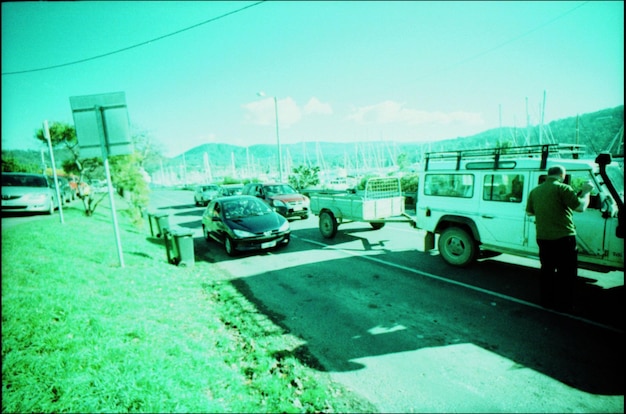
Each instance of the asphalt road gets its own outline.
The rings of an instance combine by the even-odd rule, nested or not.
[[[150,210],[169,213],[170,224],[194,230],[195,261],[208,261],[215,270],[206,276],[210,279],[226,279],[278,325],[300,341],[300,348],[289,350],[310,366],[327,374],[374,403],[381,412],[538,412],[624,413],[624,272],[600,273],[582,270],[574,314],[557,313],[538,307],[539,282],[538,261],[504,255],[484,260],[465,270],[447,266],[436,253],[420,252],[419,232],[404,224],[389,224],[377,231],[362,223],[342,224],[335,239],[323,240],[317,228],[317,217],[292,221],[292,243],[279,251],[229,258],[219,244],[205,242],[200,229],[203,208],[194,206],[192,191],[152,191]],[[3,229],[31,220],[60,220],[58,216],[28,215],[1,218]]]
[[[200,230],[202,209],[193,205],[193,193],[184,191],[153,191],[150,209],[170,213],[170,224],[194,230],[195,260],[211,262],[215,270],[206,278],[226,278],[265,314],[301,342],[301,347],[290,351],[312,367],[324,372],[374,403],[383,412],[624,412],[623,303],[624,295],[623,272],[600,273],[583,271],[574,314],[562,314],[538,307],[538,262],[504,255],[484,260],[467,269],[454,268],[445,264],[437,254],[418,251],[420,232],[404,224],[389,224],[379,230],[373,230],[365,223],[342,224],[335,239],[323,240],[317,228],[317,217],[291,221],[292,239],[290,245],[277,251],[230,258],[219,244],[205,241]]]

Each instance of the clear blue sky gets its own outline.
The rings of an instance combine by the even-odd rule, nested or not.
[[[39,149],[40,145],[33,135],[44,121],[74,123],[68,97],[125,91],[132,131],[148,133],[171,157],[200,144],[216,142],[244,145],[276,143],[274,95],[277,99],[281,142],[322,141],[373,141],[422,142],[470,135],[501,125],[525,127],[528,115],[532,124],[539,124],[545,90],[545,122],[624,104],[624,1],[434,2],[311,1],[215,2],[80,1],[76,2],[2,2],[2,149]],[[266,99],[256,95],[264,90]]]

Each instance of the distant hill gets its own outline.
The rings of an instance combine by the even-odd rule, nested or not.
[[[304,164],[318,166],[323,169],[344,168],[358,168],[362,169],[392,166],[400,154],[405,154],[409,163],[420,162],[423,152],[497,147],[502,144],[509,145],[532,145],[542,143],[576,143],[587,146],[591,153],[606,152],[623,155],[624,106],[617,107],[586,114],[553,121],[543,127],[533,126],[526,128],[505,127],[488,130],[472,136],[460,137],[426,143],[365,142],[353,143],[329,142],[311,142],[283,145],[282,150],[286,172],[289,163],[294,167]],[[203,144],[164,162],[165,168],[179,169],[184,164],[188,171],[205,171],[205,155],[214,176],[233,176],[232,169],[233,163],[238,171],[252,170],[258,174],[275,168],[277,163],[276,152],[276,145],[254,145],[247,148],[233,145],[217,144]],[[145,167],[151,173],[154,169],[149,166]]]
[[[301,165],[319,166],[324,170],[342,168],[363,170],[393,166],[402,153],[410,164],[420,162],[423,152],[495,147],[501,145],[530,145],[539,143],[540,135],[542,143],[575,143],[586,145],[591,153],[607,152],[624,156],[623,141],[624,109],[623,105],[617,107],[554,121],[546,124],[541,132],[538,125],[525,128],[504,127],[488,130],[472,136],[460,137],[425,143],[367,142],[352,143],[336,142],[311,142],[282,145],[284,170]],[[180,177],[183,171],[206,174],[208,164],[213,177],[234,177],[251,176],[276,171],[276,145],[255,145],[244,147],[220,143],[202,144],[174,158],[153,157],[145,162],[144,169],[153,176],[162,172]],[[42,160],[40,151],[2,150],[2,159],[13,158],[17,162],[41,166]],[[59,149],[54,155],[58,166],[69,157],[69,153]]]

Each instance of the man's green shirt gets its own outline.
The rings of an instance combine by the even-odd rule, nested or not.
[[[531,191],[527,202],[526,211],[536,217],[536,231],[537,239],[542,240],[553,240],[568,236],[572,236],[576,234],[575,226],[573,220],[573,210],[580,206],[580,201],[573,189],[568,185],[561,183],[556,177],[547,177],[546,181]]]

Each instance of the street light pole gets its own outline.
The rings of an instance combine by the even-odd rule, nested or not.
[[[276,125],[276,133],[278,152],[278,160],[279,176],[279,180],[282,184],[283,180],[282,156],[282,150],[280,142],[279,131],[278,113],[277,98],[278,97],[274,96],[275,111]]]
[[[279,129],[278,112],[277,97],[273,96],[274,103],[275,109],[276,134],[278,156],[278,160],[279,180],[282,184],[283,180],[282,156],[282,150],[280,142]],[[257,95],[263,97],[267,95],[263,92],[258,92]]]

